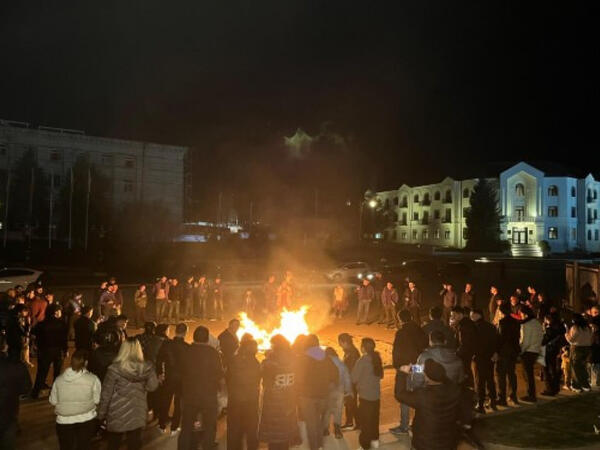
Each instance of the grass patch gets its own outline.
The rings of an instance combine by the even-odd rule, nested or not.
[[[596,443],[600,449],[600,436],[594,433],[593,425],[600,426],[600,394],[589,394],[570,399],[553,401],[525,410],[487,418],[480,420],[476,426],[476,434],[482,441],[487,442],[522,448],[553,449],[590,446]]]

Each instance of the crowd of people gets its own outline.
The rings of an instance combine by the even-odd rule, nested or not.
[[[284,450],[300,443],[302,423],[310,450],[322,449],[324,435],[342,439],[344,431],[358,429],[361,450],[379,447],[379,417],[383,363],[372,338],[362,338],[358,349],[351,334],[341,333],[337,340],[343,356],[332,347],[322,348],[317,335],[301,335],[292,343],[280,335],[274,336],[261,362],[258,358],[258,344],[250,334],[239,336],[240,320],[232,318],[223,332],[213,337],[205,326],[197,326],[188,341],[188,318],[221,319],[224,309],[221,279],[188,278],[182,287],[175,278],[160,277],[148,292],[143,284],[134,292],[135,326],[144,330],[134,335],[122,310],[123,299],[115,279],[107,281],[89,305],[78,291],[60,304],[42,285],[7,291],[0,300],[0,443],[6,448],[14,448],[20,395],[36,399],[46,390],[56,413],[56,432],[61,449],[85,449],[101,434],[110,450],[119,448],[124,439],[129,449],[142,449],[142,431],[154,422],[160,433],[177,437],[177,448],[214,450],[218,418],[226,416],[228,450],[255,450],[262,441],[272,450]],[[530,285],[525,296],[518,289],[506,298],[492,285],[489,298],[481,305],[470,282],[459,294],[450,283],[443,284],[439,304],[430,308],[427,321],[421,316],[424,301],[414,281],[408,281],[400,296],[393,283],[379,278],[373,283],[365,279],[356,290],[357,324],[377,323],[396,329],[391,361],[396,373],[394,396],[399,403],[399,424],[389,431],[398,436],[411,432],[414,449],[455,449],[461,433],[470,429],[475,414],[537,400],[536,375],[545,381],[544,396],[555,396],[563,388],[582,393],[600,385],[600,306],[590,303],[582,314],[568,313]],[[271,276],[262,289],[263,308],[275,310],[291,306],[295,286],[289,272],[279,285]],[[338,318],[347,312],[350,294],[340,284],[333,289],[332,312]],[[526,396],[517,397],[516,365],[520,359],[527,390]],[[255,311],[257,306],[252,290],[245,290],[242,305],[248,311]],[[150,321],[146,314],[149,295],[154,296],[156,321]],[[34,356],[38,360],[33,384],[28,369]],[[72,346],[67,370],[60,372]],[[46,385],[51,366],[54,383]],[[535,374],[538,362],[544,371]]]

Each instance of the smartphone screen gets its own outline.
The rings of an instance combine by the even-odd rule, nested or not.
[[[413,364],[415,365],[411,365],[411,372],[414,373],[423,373],[424,366],[419,364]]]

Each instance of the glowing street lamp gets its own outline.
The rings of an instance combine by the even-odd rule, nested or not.
[[[377,205],[377,201],[373,199],[371,199],[368,204],[370,208],[374,209]]]
[[[365,201],[360,202],[359,226],[359,242],[362,241],[363,237],[363,229],[362,231],[363,223],[363,213]],[[376,199],[372,199],[367,202],[368,207],[372,209],[375,209],[378,203]]]

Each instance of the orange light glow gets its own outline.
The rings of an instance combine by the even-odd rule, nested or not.
[[[270,331],[265,330],[256,324],[253,320],[248,317],[246,313],[240,313],[240,327],[237,333],[238,339],[247,333],[252,335],[258,344],[259,350],[266,350],[270,348],[270,340],[272,336],[280,334],[286,338],[292,344],[298,336],[310,334],[310,331],[305,319],[305,316],[308,310],[308,306],[304,305],[300,309],[293,311],[289,311],[284,308],[280,315],[280,321],[279,326]]]

